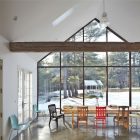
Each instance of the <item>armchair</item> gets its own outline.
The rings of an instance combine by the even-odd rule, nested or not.
[[[65,117],[63,113],[59,113],[58,115],[57,109],[55,104],[50,104],[51,105],[48,105],[49,112],[50,116],[49,125],[50,128],[50,124],[53,119],[56,123],[57,129],[58,127],[58,119],[63,118],[63,122],[65,126]]]

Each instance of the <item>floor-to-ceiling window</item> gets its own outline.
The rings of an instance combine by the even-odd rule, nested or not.
[[[97,105],[95,104],[104,105],[108,105],[112,104],[119,105],[129,105],[136,106],[139,104],[140,94],[139,95],[140,87],[140,56],[139,52],[106,52],[105,53],[103,49],[101,52],[63,52],[51,53],[38,62],[38,98],[39,108],[46,109],[48,104],[55,103],[59,107],[63,107],[63,105]],[[121,42],[126,41],[109,28],[101,28],[99,23],[96,19],[92,21],[69,38],[67,41],[78,42]],[[113,45],[112,48],[113,51]]]

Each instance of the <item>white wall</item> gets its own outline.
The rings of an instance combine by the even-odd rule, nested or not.
[[[37,65],[35,61],[26,54],[24,53],[13,53],[9,52],[8,47],[8,41],[0,36],[0,59],[4,60],[3,61],[3,138],[4,140],[8,140],[9,132],[10,131],[9,116],[14,113],[17,114],[17,80],[17,69],[18,67],[23,68],[32,72],[33,74],[33,90],[34,98],[33,96],[34,102],[33,100],[34,104],[36,102],[37,88]]]
[[[3,5],[1,1],[0,2],[0,34],[2,34],[3,21]]]

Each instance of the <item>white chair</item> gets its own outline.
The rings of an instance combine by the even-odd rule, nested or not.
[[[17,132],[17,137],[19,133],[23,131],[28,129],[29,128],[31,134],[31,130],[30,127],[31,121],[24,123],[20,124],[18,123],[18,119],[16,115],[14,114],[10,116],[11,130],[10,131],[9,140],[11,140],[11,136],[13,131],[16,130]]]

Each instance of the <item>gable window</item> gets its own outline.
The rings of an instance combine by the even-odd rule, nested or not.
[[[97,101],[99,105],[111,105],[109,104],[122,105],[136,106],[139,104],[140,94],[139,95],[140,87],[140,57],[139,52],[106,52],[105,53],[103,49],[102,52],[64,52],[50,53],[43,59],[38,62],[38,83],[39,87],[38,94],[38,98],[39,108],[41,109],[49,104],[54,103],[59,107],[63,107],[63,105],[97,105]],[[108,27],[105,29],[100,28],[100,25],[96,18],[78,31],[66,41],[79,42],[122,42],[126,41],[111,29]]]

